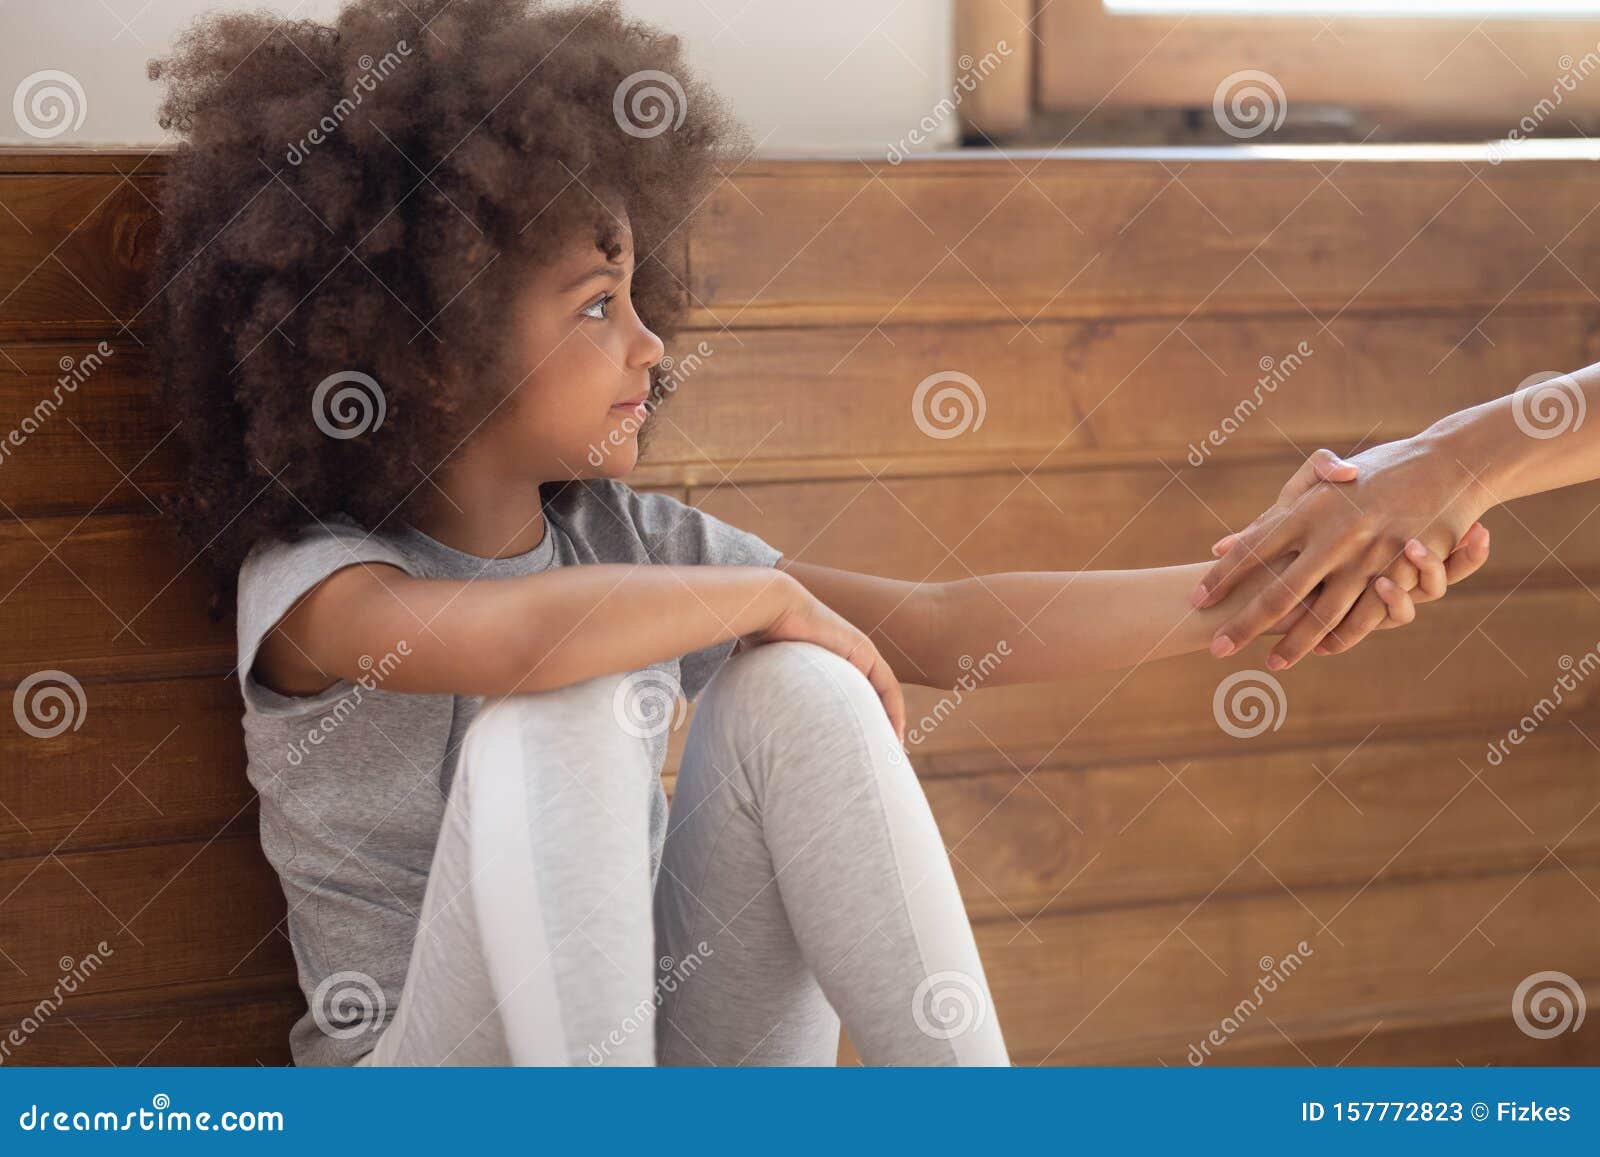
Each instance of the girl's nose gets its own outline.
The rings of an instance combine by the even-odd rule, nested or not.
[[[639,329],[639,336],[634,345],[634,355],[630,360],[633,365],[648,367],[657,364],[665,354],[664,343],[655,333],[641,322]]]

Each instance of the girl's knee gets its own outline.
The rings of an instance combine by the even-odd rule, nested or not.
[[[554,689],[510,695],[485,701],[461,738],[455,776],[468,804],[476,809],[479,792],[475,784],[488,777],[513,779],[523,783],[530,798],[557,795],[575,778],[582,777],[587,791],[579,794],[605,802],[619,792],[636,790],[643,777],[653,770],[654,754],[642,731],[631,722],[640,682],[668,677],[653,669],[627,674],[606,674]]]
[[[490,750],[525,744],[530,737],[548,740],[555,734],[579,733],[586,745],[602,747],[628,733],[625,721],[629,691],[640,683],[641,677],[657,673],[650,670],[628,674],[610,673],[549,690],[519,693],[486,700],[470,724],[462,741],[462,752]]]
[[[745,710],[761,714],[780,709],[787,713],[833,715],[843,709],[857,709],[866,704],[879,704],[879,697],[865,674],[836,652],[809,641],[787,640],[759,645],[724,662],[707,688],[707,695],[722,700],[733,699]]]
[[[897,753],[901,750],[878,693],[864,673],[839,654],[812,642],[789,640],[761,645],[727,660],[709,683],[696,715],[707,714],[714,732],[746,753],[771,741],[787,745],[827,737],[830,743],[855,742]]]

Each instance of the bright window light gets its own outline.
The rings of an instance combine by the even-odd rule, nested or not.
[[[1600,3],[1587,0],[1423,0],[1104,0],[1105,9],[1117,15],[1170,15],[1291,16],[1324,17],[1342,16],[1534,19],[1600,17]]]

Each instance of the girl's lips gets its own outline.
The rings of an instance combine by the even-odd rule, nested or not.
[[[609,408],[613,411],[625,415],[635,415],[642,419],[648,413],[644,397],[637,401],[633,402],[618,403]]]

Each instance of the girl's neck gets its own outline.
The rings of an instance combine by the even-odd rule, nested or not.
[[[426,484],[432,492],[423,512],[409,520],[412,527],[454,550],[484,558],[503,558],[523,554],[539,545],[547,532],[539,485],[535,480],[524,483],[498,470],[475,472],[457,470],[447,479],[443,470]]]

